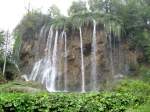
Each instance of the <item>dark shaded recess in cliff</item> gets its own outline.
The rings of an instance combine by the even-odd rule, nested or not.
[[[85,44],[83,47],[83,52],[84,56],[88,56],[91,55],[91,43],[87,43],[89,44]]]

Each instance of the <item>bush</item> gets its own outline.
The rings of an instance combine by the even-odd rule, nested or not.
[[[123,80],[125,81],[121,81],[120,85],[117,85],[112,92],[91,93],[51,93],[41,92],[29,94],[30,93],[15,93],[17,92],[11,93],[2,93],[2,91],[1,90],[0,99],[0,112],[135,112],[133,111],[138,112],[138,110],[145,110],[149,109],[148,102],[150,102],[150,97],[149,92],[150,94],[150,88],[149,83],[146,83],[142,81],[136,80]],[[19,83],[14,83],[15,85]],[[23,84],[24,86],[27,84]]]
[[[130,109],[126,111],[128,112],[149,112],[150,110],[150,101],[149,103],[145,103],[147,104],[142,105],[135,109]]]
[[[111,92],[113,93],[108,93],[104,92],[106,93],[88,93],[84,94],[76,93],[53,93],[49,94],[45,93],[35,94],[17,94],[19,93],[13,94],[14,93],[8,94],[1,94],[0,97],[0,111],[3,112],[122,112],[126,110],[129,106],[138,105],[140,104],[138,97],[132,95],[128,93],[122,94],[124,93],[119,93]]]
[[[150,83],[150,68],[145,66],[141,66],[138,72],[140,79],[141,79],[146,82]]]
[[[150,90],[150,84],[142,81],[140,80],[124,80],[120,82],[121,83],[117,85],[114,89],[114,90],[119,92],[122,93],[127,93],[127,92],[133,95],[144,97],[145,97],[149,96]]]

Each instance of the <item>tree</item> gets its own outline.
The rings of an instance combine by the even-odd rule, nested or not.
[[[15,41],[13,47],[13,56],[15,63],[17,63],[18,64],[20,60],[20,51],[22,43],[22,39],[19,32],[14,32],[13,36]]]
[[[5,47],[4,50],[5,48],[4,54],[4,58],[3,71],[3,77],[5,74],[6,67],[7,59],[7,55],[8,47],[8,43],[9,33],[7,31],[5,43]]]
[[[21,23],[15,28],[14,32],[19,32],[21,38],[30,39],[30,38],[34,38],[35,33],[40,31],[42,26],[46,24],[48,24],[49,19],[47,15],[45,15],[40,12],[36,10],[31,10],[33,11],[28,12],[23,18],[21,21]]]
[[[2,49],[4,42],[4,31],[0,31],[0,58],[2,56],[2,52],[3,48]]]
[[[55,18],[61,16],[59,8],[55,5],[52,5],[48,10],[50,17]]]
[[[86,3],[82,1],[77,1],[79,2],[73,2],[68,12],[69,16],[72,16],[78,14],[82,14],[86,12],[87,12]]]
[[[99,12],[100,13],[104,11],[103,8],[103,4],[104,4],[103,0],[89,0],[88,2],[90,6],[90,9],[94,12]]]

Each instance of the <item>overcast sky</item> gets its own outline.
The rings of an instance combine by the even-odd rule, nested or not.
[[[78,0],[0,0],[0,29],[7,30],[8,30],[12,31],[19,22],[25,13],[29,3],[31,4],[31,8],[34,9],[41,9],[42,11],[42,12],[46,13],[48,8],[52,5],[54,4],[58,6],[62,13],[66,15],[67,14],[67,10],[71,4],[73,2],[71,1],[76,1]]]

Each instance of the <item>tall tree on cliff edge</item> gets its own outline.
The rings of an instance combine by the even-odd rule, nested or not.
[[[8,30],[5,36],[5,39],[6,37],[4,48],[5,46],[4,51],[4,58],[3,71],[3,77],[5,74],[6,66],[7,60],[7,56],[8,52],[7,54],[8,50],[8,43],[9,45],[8,41],[9,37],[9,33]]]
[[[0,31],[0,58],[2,58],[3,54],[3,47],[2,49],[4,42],[4,31]]]
[[[4,31],[0,31],[0,73],[2,73],[2,66],[4,53],[3,47],[4,43]]]

